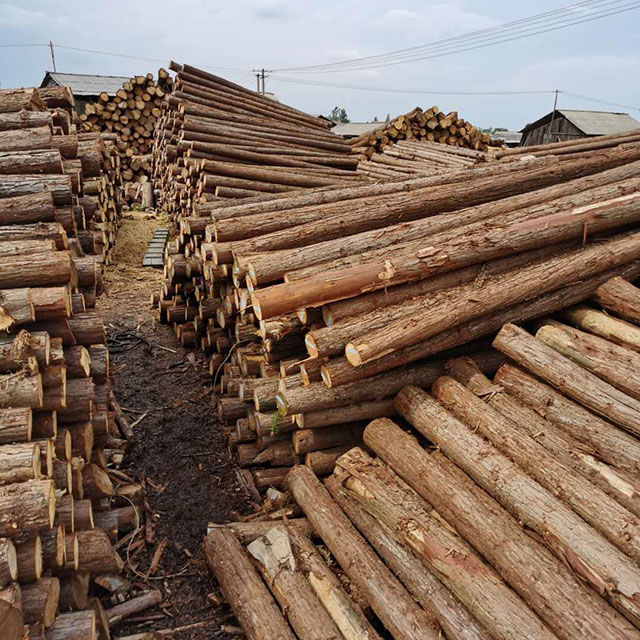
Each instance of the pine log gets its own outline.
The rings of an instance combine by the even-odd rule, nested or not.
[[[635,400],[540,342],[525,331],[514,325],[506,324],[493,342],[495,347],[529,370],[565,393],[585,406],[636,435],[640,435],[640,401]]]
[[[36,480],[0,487],[0,535],[14,538],[43,529],[48,529],[53,526],[55,513],[55,498],[53,480]]]
[[[204,541],[205,556],[220,585],[221,591],[241,625],[248,640],[293,640],[294,636],[266,587],[256,572],[248,556],[233,533],[223,526],[209,531]]]
[[[587,638],[595,640],[602,637],[623,638],[638,633],[630,624],[601,598],[582,583],[567,566],[552,555],[542,544],[525,533],[518,521],[511,516],[452,463],[439,453],[430,454],[421,447],[415,439],[389,420],[382,418],[372,422],[365,432],[365,443],[405,481],[436,509],[439,514],[467,540],[472,540],[476,549],[498,570],[503,578],[560,638]]]
[[[640,291],[639,289],[620,277],[612,279],[597,289],[594,298],[597,303],[609,311],[635,324],[640,324]]]
[[[620,390],[636,399],[640,399],[640,379],[637,374],[640,367],[640,354],[622,347],[603,339],[559,323],[552,322],[545,324],[539,328],[535,335],[538,340]]]
[[[5,329],[10,329],[17,326],[26,324],[35,321],[35,309],[33,301],[32,290],[27,288],[17,289],[5,289],[0,291],[0,328]]]
[[[66,318],[70,316],[72,311],[72,299],[69,286],[62,287],[48,287],[50,288],[39,287],[31,289],[31,296],[33,300],[36,321],[47,320],[54,320],[60,318]]]
[[[475,432],[482,436],[504,455],[509,457],[526,473],[552,494],[558,494],[558,487],[562,488],[559,498],[608,540],[634,559],[640,558],[640,549],[636,548],[637,535],[633,529],[640,527],[640,521],[631,513],[580,474],[575,474],[572,468],[568,467],[527,434],[520,432],[511,421],[489,406],[453,378],[446,376],[437,380],[432,387],[433,396],[454,415],[467,425],[473,425]]]
[[[0,588],[2,588],[11,582],[15,582],[18,577],[18,569],[16,549],[12,541],[8,538],[0,538]]]
[[[438,619],[449,620],[448,612],[476,620],[474,627],[478,630],[478,622],[495,638],[555,637],[544,624],[504,582],[498,574],[461,538],[449,529],[440,516],[406,485],[395,478],[385,465],[372,459],[360,449],[354,449],[340,459],[337,468],[329,482],[330,491],[339,503],[344,495],[356,515],[361,511],[378,521],[380,527],[404,552],[401,558],[412,551],[416,557],[400,574],[410,573],[416,564],[415,572],[423,578],[423,596],[431,590],[431,595],[421,600],[421,604]],[[450,562],[449,557],[464,558],[463,562]],[[454,628],[461,626],[461,621],[454,619]],[[401,562],[393,561],[392,566],[401,567]]]
[[[254,558],[262,575],[278,602],[293,630],[298,636],[312,640],[332,640],[342,636],[333,620],[316,595],[312,587],[297,566],[285,527],[279,524],[248,545],[247,550]]]
[[[554,389],[535,378],[521,369],[510,364],[504,364],[498,370],[495,377],[495,382],[520,401],[533,409],[544,418],[564,431],[577,440],[593,448],[598,457],[608,463],[635,473],[640,472],[640,444],[637,439],[592,413],[579,404],[569,399]]]
[[[50,530],[41,532],[40,536],[42,543],[43,565],[46,570],[52,570],[61,568],[64,565],[66,548],[65,543],[65,533],[63,525],[59,525]]]
[[[127,617],[158,605],[162,602],[163,598],[162,592],[158,590],[153,590],[114,606],[105,611],[106,617],[110,626],[114,626]]]
[[[483,439],[445,410],[430,396],[416,387],[405,387],[396,398],[396,406],[400,414],[407,419],[490,494],[512,513],[516,513],[524,525],[537,532],[559,558],[567,563],[582,578],[607,597],[617,609],[633,620],[640,620],[634,599],[640,585],[640,573],[616,547],[609,543],[572,511]]]
[[[62,160],[59,150],[44,149],[34,150],[21,150],[17,148],[13,150],[0,151],[0,174],[59,174],[63,173]],[[2,143],[0,139],[0,147]]]
[[[330,426],[320,429],[302,429],[294,431],[291,438],[294,452],[298,455],[303,455],[311,452],[343,445],[354,445],[359,444],[362,440],[362,433],[367,422],[350,423]]]
[[[69,253],[61,251],[38,255],[38,260],[23,255],[0,258],[0,288],[36,287],[62,285],[75,281],[75,273],[73,263]]]
[[[100,529],[92,529],[90,530],[78,531],[74,534],[77,540],[78,548],[78,565],[75,570],[82,572],[100,573],[117,572],[122,569],[123,562],[113,548],[105,532]],[[73,560],[67,556],[67,562],[65,566],[65,570],[73,570]]]
[[[361,537],[309,468],[298,466],[290,471],[287,478],[289,489],[311,523],[349,577],[358,587],[386,628],[397,638],[416,639],[437,638],[439,634],[432,628],[430,618],[416,603]]]
[[[57,617],[51,627],[49,627],[46,633],[46,640],[97,640],[96,619],[94,610],[92,610],[69,613],[64,613]]]
[[[32,412],[30,408],[14,408],[10,409],[0,409],[0,445],[8,444],[18,442],[28,442],[31,438],[33,423]]]
[[[23,631],[24,627],[22,613],[19,607],[4,600],[0,600],[0,637],[7,640],[21,640],[23,636]]]
[[[52,113],[49,111],[28,111],[15,109],[15,111],[6,113],[0,113],[0,131],[4,131],[29,128],[46,127],[52,128]]]
[[[18,372],[6,375],[0,375],[0,407],[5,407],[9,405],[16,407],[25,407],[38,408],[42,407],[43,397],[42,379],[39,374],[33,375]]]
[[[24,618],[24,622],[27,624],[44,623],[45,627],[50,627],[53,623],[56,617],[58,606],[60,590],[60,584],[58,579],[54,577],[44,577],[36,582],[22,586],[22,605]]]
[[[16,544],[16,549],[18,568],[18,579],[20,583],[29,583],[40,579],[43,568],[43,558],[42,543],[38,534],[36,536],[22,542]]]
[[[327,476],[333,472],[336,462],[342,455],[351,449],[353,445],[350,444],[316,451],[306,454],[304,462],[305,466],[309,467],[318,477]]]
[[[55,222],[55,212],[52,194],[50,191],[42,191],[14,197],[8,197],[0,200],[0,225],[7,225],[46,222]]]
[[[0,446],[0,485],[5,485],[39,479],[41,466],[40,459],[40,450],[38,446],[32,443],[21,443],[19,444],[7,444]]]
[[[90,581],[90,573],[75,573],[68,577],[64,577],[60,579],[60,611],[67,611],[74,610],[76,611],[86,609],[88,605],[88,596]]]
[[[636,351],[640,351],[640,328],[629,323],[583,305],[565,310],[560,314],[562,318],[581,329],[602,337],[610,341]]]

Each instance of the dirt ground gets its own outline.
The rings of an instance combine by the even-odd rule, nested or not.
[[[159,619],[125,624],[115,630],[117,635],[128,635],[152,629],[187,628],[174,634],[175,640],[200,640],[232,637],[220,629],[221,624],[236,624],[228,610],[219,604],[216,584],[202,556],[202,540],[208,522],[229,522],[254,509],[251,499],[243,493],[236,479],[236,466],[226,447],[226,442],[215,413],[211,381],[198,354],[191,354],[178,343],[171,329],[156,322],[150,303],[151,294],[160,287],[162,270],[141,267],[142,257],[155,228],[167,225],[167,221],[146,212],[129,212],[122,222],[112,260],[105,274],[106,293],[100,299],[98,305],[104,316],[107,333],[111,338],[111,366],[115,373],[114,394],[132,422],[141,419],[134,428],[135,438],[126,455],[122,470],[146,486],[152,529],[141,530],[138,537],[148,541],[129,557],[128,578],[140,587],[161,589],[165,596]],[[165,546],[157,570],[151,578],[144,580],[159,545]]]

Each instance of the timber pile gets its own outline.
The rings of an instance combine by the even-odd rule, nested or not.
[[[82,131],[115,134],[117,138],[117,147],[120,152],[122,178],[124,182],[125,203],[139,201],[144,189],[148,190],[150,186],[142,187],[150,181],[151,160],[154,132],[162,112],[164,97],[172,91],[173,79],[165,69],[160,68],[156,80],[151,72],[142,76],[134,76],[117,91],[115,96],[110,96],[106,93],[101,93],[98,102],[86,105],[84,111],[79,117]]]
[[[526,155],[539,157],[547,155],[568,155],[577,154],[589,151],[608,149],[618,147],[623,148],[627,145],[640,142],[640,130],[636,130],[622,133],[598,136],[538,145],[525,146],[508,149],[493,150],[492,155],[497,159],[501,159],[506,161],[519,159]]]
[[[262,194],[283,194],[304,188],[329,186],[364,181],[355,172],[358,161],[350,152],[350,146],[327,130],[329,123],[194,67],[171,62],[170,69],[176,72],[175,89],[166,99],[165,109],[156,129],[153,153],[153,179],[163,208],[174,218],[195,216],[208,217],[217,200],[245,198]]]
[[[602,282],[615,274],[632,278],[639,274],[640,234],[626,231],[640,219],[640,143],[626,149],[583,153],[576,157],[552,157],[509,163],[493,162],[455,172],[357,187],[309,190],[298,194],[220,204],[213,210],[214,224],[196,216],[181,219],[181,238],[168,244],[165,287],[156,300],[161,321],[172,323],[183,344],[200,348],[210,356],[210,370],[222,393],[216,409],[229,428],[229,442],[243,467],[253,470],[257,488],[281,487],[288,467],[302,460],[325,475],[345,448],[360,442],[366,420],[395,414],[391,397],[406,384],[428,384],[442,369],[428,358],[451,348],[482,350],[480,342],[506,323],[527,320],[587,299]]]
[[[23,128],[6,129],[23,149],[1,153],[4,171],[0,177],[0,467],[0,635],[3,640],[23,639],[23,624],[29,638],[85,640],[108,637],[99,601],[89,598],[90,578],[99,574],[117,574],[123,563],[114,549],[119,533],[136,528],[142,488],[126,480],[127,476],[112,468],[122,460],[126,439],[122,437],[116,422],[119,418],[123,433],[131,437],[112,397],[108,353],[102,316],[93,308],[102,273],[100,257],[83,255],[72,221],[89,207],[80,196],[83,186],[100,181],[101,139],[93,135],[83,139],[69,129],[59,134],[54,128],[69,121],[45,109],[36,89],[0,91],[0,123],[23,122]],[[24,123],[39,123],[28,129]],[[65,158],[66,149],[75,157]]]
[[[400,116],[376,129],[365,133],[348,141],[351,146],[353,153],[359,154],[362,160],[368,159],[403,140],[408,140],[434,142],[479,151],[487,151],[490,135],[482,132],[465,120],[460,119],[456,111],[445,114],[436,105],[426,110],[417,107],[408,113]]]
[[[113,141],[89,134],[77,134],[72,119],[74,101],[70,89],[63,87],[36,90],[38,101],[29,112],[17,102],[12,103],[7,99],[20,90],[6,90],[0,93],[1,108],[0,119],[0,195],[4,202],[0,211],[0,224],[56,222],[62,225],[72,245],[75,255],[94,254],[108,261],[108,254],[115,241],[120,206],[118,157]]]
[[[534,324],[534,335],[510,323],[503,326],[492,345],[509,358],[491,377],[484,363],[467,357],[449,359],[442,374],[432,384],[404,386],[392,403],[403,425],[378,417],[363,429],[364,449],[352,447],[337,459],[332,475],[322,483],[308,466],[294,466],[285,479],[294,500],[287,513],[302,516],[273,521],[240,522],[212,527],[203,544],[206,557],[247,638],[378,638],[382,627],[393,638],[503,639],[627,640],[640,637],[640,377],[640,290],[617,276],[595,289],[588,305],[571,306]],[[407,434],[406,423],[416,431]]]
[[[359,162],[357,172],[370,178],[376,179],[406,178],[412,175],[434,175],[460,169],[492,159],[488,153],[434,142],[409,140],[402,140],[391,146],[385,147],[381,153],[374,154],[369,158],[365,155]]]

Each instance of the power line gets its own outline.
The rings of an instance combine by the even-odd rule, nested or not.
[[[463,52],[530,37],[558,30],[640,8],[640,2],[631,2],[620,6],[624,0],[610,0],[606,2],[599,0],[592,0],[557,11],[570,12],[561,24],[557,24],[557,16],[550,16],[551,12],[499,26],[412,48],[358,59],[318,65],[275,69],[276,72],[315,73],[337,72],[377,68],[430,59]],[[588,16],[579,18],[573,14],[578,10],[590,9],[596,3],[598,4]],[[538,24],[523,30],[519,28],[525,23],[538,21]],[[555,19],[556,24],[542,28],[544,22],[548,22]],[[514,31],[514,25],[518,27]]]

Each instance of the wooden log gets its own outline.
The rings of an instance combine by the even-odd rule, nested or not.
[[[97,640],[96,629],[96,618],[93,610],[68,613],[64,613],[57,617],[51,627],[46,631],[46,640]]]
[[[467,425],[473,425],[475,432],[487,439],[500,452],[511,459],[532,478],[553,495],[562,487],[561,500],[612,543],[632,558],[640,557],[639,550],[635,548],[636,533],[630,533],[640,522],[626,509],[581,475],[577,474],[527,434],[520,432],[511,421],[489,406],[453,378],[446,376],[437,380],[432,387],[433,396],[454,415]]]
[[[0,600],[0,633],[2,638],[8,640],[21,640],[24,627],[22,613],[19,607],[10,603],[5,600]]]
[[[40,449],[38,446],[32,443],[21,443],[19,444],[7,444],[0,446],[0,483],[5,485],[15,483],[24,482],[30,480],[38,480],[41,476]]]
[[[53,526],[55,513],[55,505],[54,484],[52,480],[36,480],[0,487],[0,535],[12,538],[19,538],[29,532],[33,533],[42,529],[49,529]]]
[[[309,467],[316,475],[320,477],[328,475],[333,472],[336,462],[341,456],[352,448],[352,445],[345,445],[316,451],[306,454],[304,462],[305,466]]]
[[[43,564],[45,570],[52,570],[61,568],[64,565],[66,549],[65,542],[65,533],[63,525],[59,525],[50,530],[41,532],[40,537],[42,542]]]
[[[86,609],[88,605],[88,596],[90,581],[90,573],[75,573],[70,576],[60,578],[60,611],[67,611],[74,610],[76,611]]]
[[[458,295],[454,292],[441,302],[411,314],[411,324],[407,326],[407,317],[396,320],[379,329],[361,335],[347,344],[345,351],[347,358],[352,365],[358,366],[388,353],[424,340],[446,329],[538,295],[549,293],[577,279],[588,278],[637,258],[634,252],[628,253],[624,246],[631,247],[626,236],[568,254],[505,275],[479,289],[470,297],[466,288],[462,287]],[[611,248],[611,262],[603,258]],[[620,250],[619,261],[612,255]],[[405,328],[399,333],[400,325]],[[395,335],[395,341],[390,340]]]
[[[525,331],[514,325],[506,324],[493,342],[495,347],[544,380],[561,389],[565,393],[585,406],[636,435],[640,435],[640,402],[630,397],[569,360],[552,349],[538,341]]]
[[[272,527],[264,536],[258,538],[248,545],[247,550],[256,561],[262,575],[277,600],[294,632],[300,637],[319,640],[328,640],[342,636],[339,629],[316,595],[313,589],[297,566],[285,527],[281,525]]]
[[[85,496],[89,498],[96,498],[109,497],[113,495],[114,489],[113,484],[108,474],[96,464],[91,463],[84,466],[82,473],[82,483]]]
[[[16,109],[12,112],[4,112],[0,113],[0,131],[4,131],[29,128],[46,127],[52,128],[52,113],[49,111],[28,111]]]
[[[599,287],[595,294],[594,298],[597,303],[609,311],[635,324],[640,324],[640,290],[622,278],[617,277],[610,280],[606,283]]]
[[[368,402],[314,412],[304,413],[295,416],[295,421],[301,429],[310,429],[351,422],[361,420],[373,419],[379,417],[390,417],[396,414],[392,399],[385,399],[376,401]]]
[[[8,538],[0,538],[0,588],[2,588],[11,582],[15,582],[18,577],[18,569],[16,549],[12,541]]]
[[[31,150],[23,150],[18,149],[10,150],[0,151],[0,174],[59,174],[63,173],[62,159],[59,151],[47,149]]]
[[[221,590],[249,640],[293,640],[294,636],[268,590],[256,572],[248,556],[233,533],[223,526],[210,531],[205,538],[204,543],[205,556],[220,585]]]
[[[525,405],[529,406],[544,418],[580,442],[593,449],[597,456],[608,463],[637,474],[640,469],[640,444],[636,438],[604,420],[519,368],[511,364],[504,364],[498,370],[495,377],[495,382]]]
[[[552,322],[543,324],[536,333],[536,339],[617,388],[636,399],[640,399],[640,382],[637,372],[640,367],[640,354],[622,347],[603,339],[570,327],[561,323]]]
[[[512,513],[517,513],[522,522],[540,535],[559,558],[568,563],[578,575],[605,595],[617,609],[633,619],[638,619],[632,593],[636,593],[637,571],[624,555],[551,494],[528,476],[511,461],[440,406],[432,397],[416,387],[405,387],[395,400],[398,411],[426,436],[430,438],[450,458]],[[613,592],[604,585],[616,585]]]
[[[157,606],[162,602],[163,598],[162,592],[158,590],[153,590],[114,606],[105,611],[107,620],[110,626],[114,626],[126,618],[149,608]]]
[[[0,445],[8,444],[16,442],[28,442],[31,438],[33,423],[32,412],[30,408],[17,408],[13,409],[0,409]]]
[[[570,324],[620,345],[640,352],[640,328],[628,323],[586,306],[580,305],[574,308],[565,309],[560,316]]]
[[[58,606],[60,590],[60,584],[58,579],[54,577],[44,577],[33,583],[22,586],[22,605],[24,620],[25,624],[30,624],[43,623],[46,627],[50,627],[53,623],[56,617]]]
[[[291,470],[287,478],[289,489],[313,526],[352,581],[356,584],[387,629],[397,638],[437,638],[429,617],[415,602],[400,583],[360,536],[348,519],[309,468],[298,466]]]
[[[69,253],[57,251],[46,254],[38,255],[38,259],[34,260],[29,256],[20,255],[0,258],[0,288],[36,287],[52,285],[64,285],[74,281],[75,277],[74,267]]]
[[[303,455],[315,451],[345,445],[354,445],[359,444],[362,440],[362,433],[367,422],[357,422],[338,425],[334,425],[319,429],[302,429],[292,432],[291,440],[294,452],[298,455]]]
[[[55,222],[55,211],[52,193],[48,191],[35,192],[20,196],[3,198],[0,202],[0,225],[8,225],[32,223],[47,222]]]
[[[608,636],[623,638],[627,634],[636,635],[632,625],[595,593],[586,587],[567,566],[552,555],[542,544],[525,533],[518,521],[512,517],[450,461],[439,453],[430,454],[421,447],[415,438],[387,419],[382,418],[372,422],[365,432],[365,443],[420,495],[432,505],[443,518],[467,540],[473,540],[475,548],[497,569],[505,580],[558,636],[563,638],[580,637],[594,639]]]
[[[0,292],[0,326],[3,329],[8,329],[35,321],[35,309],[33,301],[32,290],[27,288],[19,288],[17,289],[5,289]]]
[[[462,627],[464,619],[471,621],[474,632],[497,638],[523,637],[555,637],[544,624],[504,582],[498,574],[461,538],[453,532],[442,522],[441,517],[406,485],[396,479],[384,464],[376,462],[359,449],[354,449],[341,459],[327,486],[340,504],[343,495],[355,514],[361,511],[378,521],[379,526],[404,551],[400,559],[413,552],[417,557],[398,573],[405,575],[413,570],[424,579],[420,602],[438,620],[442,620],[454,628]],[[465,559],[463,563],[451,563],[446,559],[452,555]],[[391,565],[397,569],[402,566],[400,561],[394,560]],[[356,478],[354,464],[360,467]],[[415,579],[409,582],[415,586]]]
[[[0,407],[5,407],[12,405],[15,407],[22,407],[41,408],[43,403],[43,397],[42,378],[39,374],[31,375],[25,372],[5,375],[0,375]]]
[[[76,569],[81,572],[102,573],[117,572],[121,570],[123,566],[123,562],[113,548],[105,532],[100,529],[90,529],[92,530],[77,531],[75,534],[78,546],[78,565]],[[72,563],[68,557],[67,562],[65,566],[65,570],[73,569]]]
[[[42,544],[39,535],[36,536],[22,542],[16,544],[16,548],[18,568],[18,580],[22,583],[29,583],[40,579],[43,567],[43,559]]]
[[[73,198],[72,185],[70,176],[64,175],[54,175],[25,174],[17,176],[7,175],[0,175],[0,198],[4,198],[13,197],[45,191],[50,191],[53,197],[53,201],[56,206],[69,206],[73,204]]]

